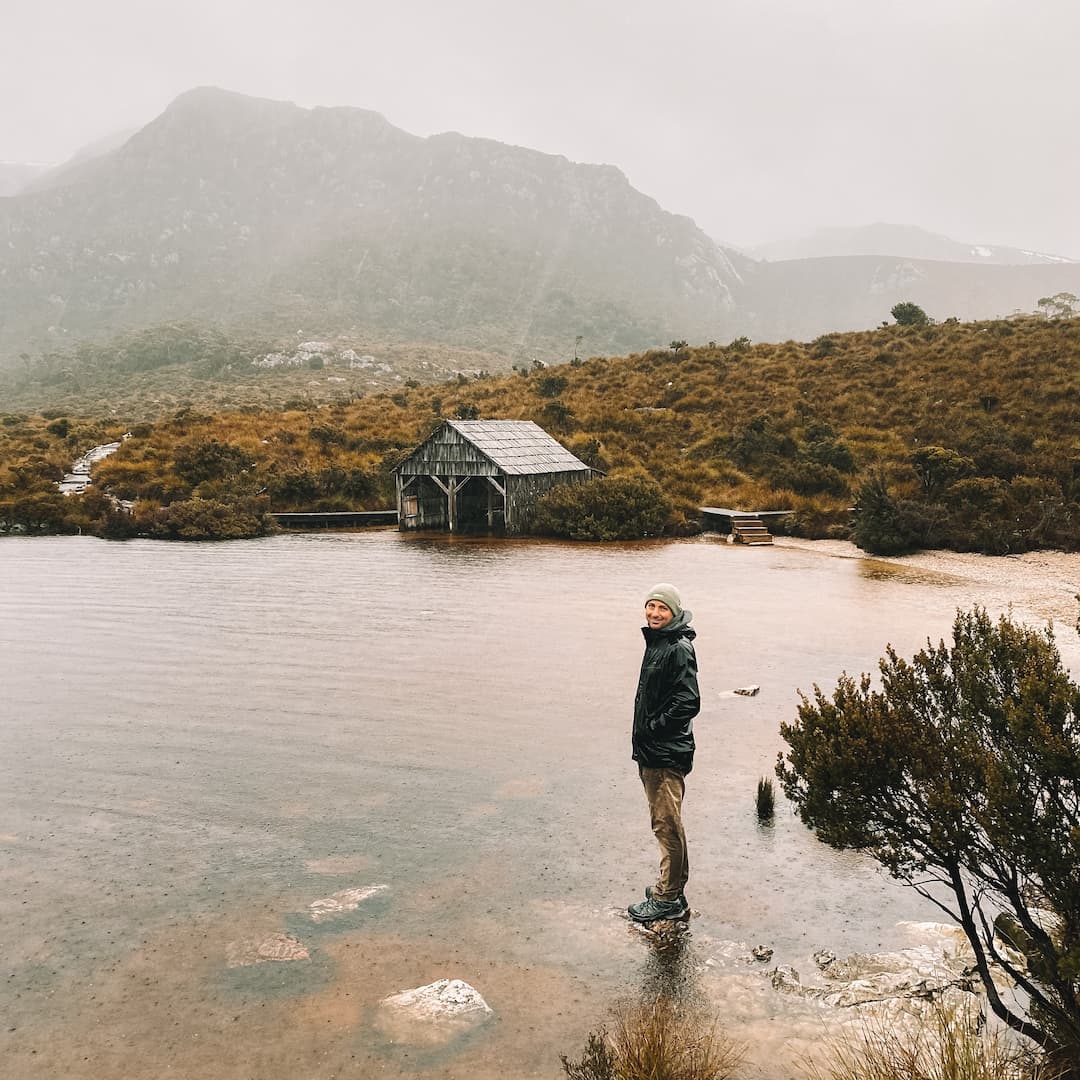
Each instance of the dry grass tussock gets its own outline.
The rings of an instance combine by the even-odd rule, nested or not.
[[[981,1029],[968,1013],[939,1005],[918,1027],[896,1026],[887,1018],[878,1018],[832,1038],[821,1061],[806,1062],[802,1075],[808,1080],[1057,1080],[1060,1074],[1036,1058],[1032,1051],[1020,1048],[1003,1028]]]
[[[617,1007],[608,1026],[589,1035],[583,1056],[576,1062],[562,1056],[563,1067],[568,1080],[724,1080],[735,1077],[745,1055],[744,1048],[722,1033],[715,1018],[702,1007],[674,1002],[668,998],[660,997],[652,1001]]]

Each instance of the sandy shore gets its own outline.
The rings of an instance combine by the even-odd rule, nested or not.
[[[956,582],[970,598],[969,603],[978,603],[993,611],[1011,609],[1025,621],[1042,623],[1053,621],[1060,635],[1074,628],[1080,611],[1080,554],[1055,551],[1036,551],[1001,557],[946,551],[928,551],[893,557],[870,556],[848,541],[813,541],[780,537],[775,540],[777,545],[812,550],[830,557],[863,560],[895,566],[917,574],[942,575]]]

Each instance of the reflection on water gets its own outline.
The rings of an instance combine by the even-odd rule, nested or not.
[[[0,542],[0,939],[4,1074],[24,1078],[259,1077],[407,1075],[473,1078],[557,1076],[559,1053],[575,1050],[617,997],[655,991],[706,993],[776,1069],[786,1024],[804,1023],[757,972],[724,960],[738,942],[769,944],[777,962],[801,966],[822,945],[840,953],[891,947],[899,919],[936,916],[864,860],[819,846],[781,805],[772,829],[758,828],[753,791],[781,749],[777,724],[793,715],[797,690],[873,667],[888,641],[907,654],[949,629],[960,587],[780,546],[745,550],[708,538],[672,544],[605,546],[415,537],[384,532],[288,537],[225,545],[110,544],[78,537]],[[643,590],[659,579],[677,582],[695,615],[704,702],[684,812],[693,858],[691,937],[669,949],[652,948],[615,916],[655,874],[656,853],[628,745]],[[384,997],[445,978],[463,978],[494,1008],[497,1022],[437,1050],[385,1039],[373,1019]],[[312,920],[312,905],[336,897],[359,897],[354,907]],[[763,688],[752,699],[721,695],[749,683]],[[263,950],[305,958],[246,962]]]

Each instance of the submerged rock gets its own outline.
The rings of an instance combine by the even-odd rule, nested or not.
[[[226,947],[226,965],[230,968],[242,967],[267,962],[280,962],[308,960],[310,956],[309,950],[299,940],[282,933],[277,933],[263,939],[241,939],[228,943]]]
[[[803,985],[798,973],[793,968],[779,967],[772,974],[772,984],[775,989],[813,999],[831,1007],[882,1016],[894,1021],[902,1017],[917,1018],[942,1001],[953,1009],[978,1013],[981,1007],[980,985],[971,968],[973,957],[962,938],[958,938],[953,928],[934,924],[907,924],[908,929],[933,942],[891,952],[871,954],[857,953],[841,958],[825,948],[815,952],[812,957],[825,981],[825,985]]]
[[[771,974],[771,982],[774,989],[787,993],[806,993],[805,989],[801,984],[801,979],[798,971],[789,965],[779,965]]]
[[[751,951],[752,958],[756,961],[763,962],[767,962],[771,960],[773,955],[773,949],[763,945],[757,945]]]
[[[327,898],[316,900],[309,905],[310,918],[316,922],[356,910],[360,903],[389,887],[384,884],[359,887],[340,891]]]
[[[477,990],[461,979],[441,979],[433,983],[400,992],[379,1002],[376,1025],[391,1041],[433,1046],[443,1045],[476,1028],[491,1018],[494,1013]]]

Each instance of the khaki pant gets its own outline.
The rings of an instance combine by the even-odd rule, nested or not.
[[[682,894],[689,876],[689,865],[686,840],[681,819],[681,806],[685,791],[685,782],[683,774],[674,769],[660,768],[638,768],[648,802],[652,830],[659,844],[661,852],[660,873],[653,891],[654,899],[673,902]]]

